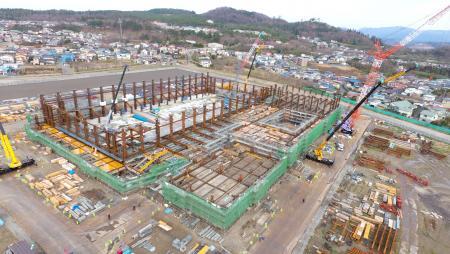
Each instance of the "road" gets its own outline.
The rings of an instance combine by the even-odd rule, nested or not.
[[[44,203],[28,187],[17,179],[10,175],[3,178],[0,184],[0,205],[13,217],[15,222],[28,234],[30,238],[37,242],[43,248],[46,253],[65,253],[64,250],[71,250],[77,253],[89,254],[100,253],[99,250],[84,237],[80,235],[79,229],[69,220],[63,217],[62,214]]]
[[[409,130],[434,139],[450,144],[450,135],[425,127],[404,121],[391,117],[371,111],[363,108],[362,112],[363,114],[374,118],[380,120],[382,120],[388,123],[399,127],[403,129]],[[340,104],[348,107],[353,105],[342,102]]]
[[[121,71],[114,72],[88,73],[82,74],[78,74],[63,76],[50,76],[18,78],[5,79],[0,81],[0,100],[13,99],[27,97],[36,97],[42,94],[47,94],[54,93],[58,91],[70,91],[75,89],[92,88],[109,85],[117,84],[120,78]],[[195,74],[194,72],[175,68],[158,68],[160,69],[128,71],[123,82],[143,81],[147,81],[171,78],[176,76],[180,77],[184,75],[186,76]]]
[[[253,253],[263,254],[282,253],[287,254],[296,253],[303,241],[308,241],[309,237],[309,232],[313,232],[315,227],[313,220],[319,221],[321,216],[317,219],[317,215],[322,206],[322,202],[335,183],[339,184],[340,179],[338,176],[346,164],[348,159],[352,154],[353,147],[361,137],[364,131],[371,121],[366,119],[357,125],[358,132],[354,138],[350,140],[344,140],[346,151],[342,154],[336,154],[335,163],[331,168],[315,162],[305,160],[305,164],[321,172],[321,177],[313,183],[309,184],[303,181],[292,185],[285,185],[281,190],[281,196],[290,197],[279,201],[284,211],[276,217],[265,234],[265,240],[257,244],[250,252]],[[305,197],[305,204],[301,201]]]

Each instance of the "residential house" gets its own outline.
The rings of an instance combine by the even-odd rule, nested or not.
[[[435,95],[431,94],[424,94],[423,96],[423,100],[426,101],[430,102],[435,101],[436,97]]]
[[[416,106],[406,100],[401,101],[391,102],[389,106],[389,109],[393,111],[397,112],[402,115],[407,117],[411,117],[414,109],[416,108]]]
[[[445,110],[435,110],[431,109],[429,110],[423,110],[420,114],[420,120],[428,122],[431,122],[443,119],[445,118],[447,114]]]
[[[212,63],[209,57],[200,57],[198,58],[199,60],[200,67],[201,66],[205,68],[209,68],[212,64]]]

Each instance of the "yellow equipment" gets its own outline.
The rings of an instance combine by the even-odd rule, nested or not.
[[[22,162],[17,158],[6,133],[1,122],[0,123],[0,132],[1,144],[5,154],[5,157],[10,161],[7,168],[3,168],[0,172],[0,174],[8,173],[8,172],[21,168],[26,167],[35,163],[34,159],[28,159],[28,158]]]
[[[201,245],[198,243],[196,243],[189,253],[190,254],[206,254],[208,252],[209,248],[209,246],[207,245]]]
[[[146,163],[139,168],[138,172],[142,174],[144,171],[158,159],[168,153],[169,152],[165,149],[162,150],[154,154],[150,155],[145,154],[145,155],[148,160]]]
[[[410,71],[415,69],[417,67],[415,66],[408,69],[397,73],[387,78],[383,81],[379,81],[354,107],[343,119],[339,124],[332,129],[325,140],[315,149],[313,154],[307,154],[306,157],[307,158],[330,166],[334,164],[334,160],[327,159],[323,157],[323,150],[330,139],[334,136],[335,132],[341,128],[342,126],[352,115],[369,97],[376,89],[380,86],[396,79],[404,75]]]

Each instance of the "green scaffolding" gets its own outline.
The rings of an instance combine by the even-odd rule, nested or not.
[[[381,114],[395,118],[404,121],[435,130],[450,135],[450,128],[449,128],[442,126],[435,125],[427,122],[415,119],[406,117],[402,115],[392,112],[384,110],[368,105],[363,105],[364,108],[375,112]],[[341,98],[342,101],[350,104],[355,105],[357,101],[346,98]]]
[[[210,223],[220,228],[225,229],[229,228],[247,209],[247,208],[261,200],[265,196],[272,185],[286,172],[289,167],[293,165],[298,158],[300,154],[304,153],[313,142],[330,129],[335,122],[341,117],[342,109],[339,107],[316,125],[308,132],[302,135],[296,145],[290,148],[277,165],[269,171],[265,177],[249,188],[234,202],[229,207],[220,207],[189,192],[183,190],[167,182],[163,182],[163,195],[166,201],[170,202],[181,208],[191,211],[196,215],[206,220]]]
[[[25,126],[25,131],[30,139],[49,147],[56,153],[78,166],[81,171],[85,174],[101,181],[120,193],[128,192],[145,186],[154,182],[167,173],[177,174],[181,168],[188,163],[187,159],[179,157],[167,160],[159,165],[153,167],[148,173],[131,180],[125,180],[110,174],[89,163],[81,157],[73,153],[67,148],[57,142],[46,135],[34,130],[30,126],[30,118],[28,122]]]

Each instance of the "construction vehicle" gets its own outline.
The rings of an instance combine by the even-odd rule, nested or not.
[[[429,18],[421,25],[409,33],[401,40],[388,49],[384,51],[379,40],[376,41],[375,46],[375,50],[369,53],[374,57],[372,64],[371,69],[366,81],[359,96],[358,101],[365,97],[367,93],[375,83],[379,76],[379,71],[382,65],[383,61],[412,41],[420,35],[428,26],[433,25],[448,12],[450,11],[450,5],[448,5],[437,13]],[[352,116],[353,120],[352,123],[356,122],[359,116],[359,111],[355,111],[357,112]]]
[[[330,166],[334,164],[334,160],[328,159],[323,157],[323,151],[326,146],[328,142],[334,135],[344,124],[351,117],[353,113],[357,111],[360,107],[374,92],[380,86],[396,79],[415,69],[417,67],[415,66],[408,69],[397,73],[387,78],[383,81],[379,80],[377,85],[373,86],[371,90],[354,106],[352,110],[348,112],[341,122],[332,129],[329,133],[326,139],[315,149],[313,153],[308,153],[306,156],[307,159],[313,160]]]
[[[0,130],[1,144],[3,148],[5,155],[6,158],[10,160],[9,164],[5,167],[2,167],[0,171],[0,175],[1,175],[14,171],[18,169],[24,168],[29,166],[35,164],[35,160],[31,158],[25,158],[27,159],[21,161],[17,158],[6,133],[1,122],[0,123]]]

